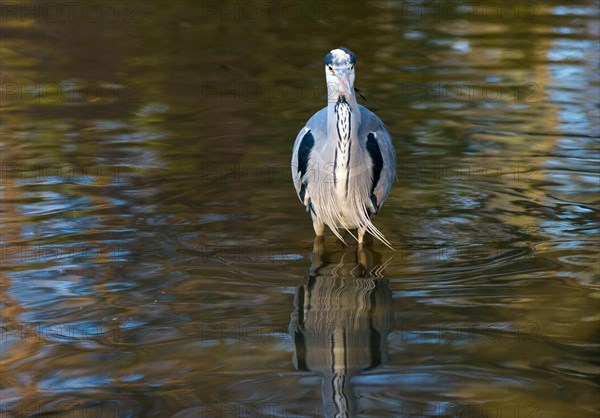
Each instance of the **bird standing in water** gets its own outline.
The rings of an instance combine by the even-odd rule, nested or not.
[[[355,54],[346,48],[340,47],[329,52],[324,59],[328,98],[328,105],[313,115],[299,133],[294,144],[292,156],[292,177],[299,198],[311,215],[316,236],[323,236],[325,224],[343,242],[339,229],[347,230],[361,245],[364,241],[365,232],[369,233],[391,248],[390,244],[380,231],[373,225],[372,220],[387,198],[396,174],[396,156],[389,132],[383,123],[375,114],[357,103],[354,85],[356,59]],[[350,233],[350,229],[358,229],[357,237]]]

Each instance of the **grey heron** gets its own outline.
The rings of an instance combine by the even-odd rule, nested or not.
[[[328,100],[327,106],[314,114],[300,131],[294,143],[292,155],[292,178],[299,198],[311,215],[316,236],[323,236],[325,224],[343,242],[339,229],[348,231],[361,245],[364,241],[365,232],[369,233],[391,248],[390,244],[380,231],[373,225],[372,220],[387,198],[396,174],[396,157],[390,134],[383,122],[373,112],[358,104],[354,86],[356,56],[350,49],[340,47],[329,52],[324,58]],[[357,238],[349,229],[358,229]]]

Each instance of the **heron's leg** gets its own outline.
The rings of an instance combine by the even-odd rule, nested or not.
[[[313,221],[313,227],[316,235],[318,236],[322,236],[324,231],[324,226],[325,226],[323,222],[319,220],[315,214],[311,212],[311,216]]]
[[[358,231],[358,243],[361,244],[365,242],[364,239],[365,234],[366,230],[366,228],[359,228]]]
[[[322,261],[322,257],[324,253],[324,240],[323,236],[316,236],[313,243],[313,249],[312,260],[311,258],[312,265],[320,266],[323,262]]]

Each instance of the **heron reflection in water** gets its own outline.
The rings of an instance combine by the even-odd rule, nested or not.
[[[294,366],[300,370],[322,373],[322,393],[324,416],[329,417],[352,417],[356,415],[358,399],[353,390],[352,377],[361,372],[375,368],[388,362],[387,336],[393,328],[392,294],[382,274],[386,264],[381,262],[381,255],[369,246],[362,246],[357,250],[342,250],[335,252],[324,252],[323,237],[316,237],[314,245],[310,270],[303,284],[297,287],[289,331],[295,342]]]

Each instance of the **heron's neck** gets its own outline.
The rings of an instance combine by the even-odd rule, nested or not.
[[[342,144],[349,144],[356,135],[360,122],[360,111],[355,94],[342,95],[336,92],[335,94],[330,94],[329,98],[327,116],[328,114],[328,122],[327,126],[328,134],[328,138],[334,139],[338,146]]]
[[[333,372],[335,373],[325,373],[323,377],[322,386],[322,399],[325,410],[330,411],[327,416],[355,416],[356,412],[357,400],[354,394],[351,381],[352,376],[345,373]],[[332,411],[334,414],[330,415]]]
[[[360,111],[354,96],[345,97],[340,95],[335,103],[329,103],[327,112],[328,116],[327,129],[326,155],[332,156],[333,170],[333,180],[336,192],[339,197],[346,198],[348,195],[351,164],[351,151],[354,147],[356,151],[357,144],[353,145],[357,136],[360,120]]]
[[[334,110],[336,105],[341,101],[348,103],[353,109],[358,109],[358,105],[356,95],[353,91],[351,94],[346,93],[342,94],[336,89],[338,88],[334,86],[334,87],[328,90],[328,107],[330,110]]]

